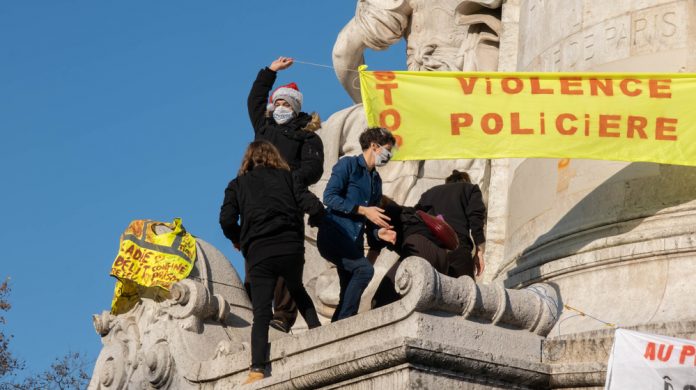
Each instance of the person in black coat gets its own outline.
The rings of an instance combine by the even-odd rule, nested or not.
[[[245,257],[248,280],[250,284],[253,319],[251,339],[251,367],[247,384],[264,378],[266,356],[268,352],[268,332],[272,314],[271,308],[275,287],[279,276],[284,279],[289,290],[309,328],[321,326],[314,306],[302,283],[304,259],[304,230],[303,211],[312,217],[321,219],[326,210],[317,197],[294,180],[289,167],[272,144],[266,141],[253,141],[247,149],[237,177],[228,184],[220,213],[219,221],[224,234]]]
[[[249,94],[247,103],[249,115],[255,134],[255,140],[267,140],[275,146],[290,167],[293,175],[302,185],[307,186],[315,183],[321,178],[323,171],[323,144],[320,137],[314,132],[321,127],[321,121],[317,113],[308,114],[301,111],[303,96],[295,83],[280,86],[271,93],[278,71],[289,68],[293,63],[293,58],[280,57],[268,66],[260,70]]]
[[[481,275],[485,267],[484,255],[485,247],[485,238],[484,229],[486,214],[486,210],[481,191],[478,185],[472,184],[467,173],[454,170],[446,180],[445,184],[433,187],[422,194],[415,208],[433,215],[441,214],[457,233],[460,245],[457,249],[448,254],[448,269],[446,274],[453,277],[468,275],[472,277]],[[475,255],[471,255],[475,247]]]
[[[314,132],[321,127],[320,117],[315,113],[309,114],[301,111],[303,96],[295,83],[280,86],[271,93],[278,72],[288,68],[294,63],[292,58],[280,57],[268,66],[259,71],[250,91],[247,104],[250,118],[255,134],[255,140],[266,140],[273,144],[290,167],[295,181],[305,187],[317,182],[322,175],[324,158],[321,138]],[[297,308],[290,296],[282,277],[278,282],[274,296],[274,318],[271,323],[274,328],[288,333],[297,318]]]

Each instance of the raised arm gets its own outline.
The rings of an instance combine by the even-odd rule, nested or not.
[[[258,131],[264,122],[270,92],[276,79],[278,71],[286,69],[292,65],[294,59],[285,57],[279,57],[268,66],[260,70],[252,86],[249,94],[247,103],[249,116],[255,132]]]
[[[357,68],[364,63],[364,55],[365,49],[382,50],[387,48],[398,41],[402,36],[407,27],[412,10],[406,0],[385,1],[381,0],[358,1],[355,17],[349,21],[339,34],[335,43],[332,54],[334,67],[339,81],[355,103],[360,103],[361,99],[358,78]]]

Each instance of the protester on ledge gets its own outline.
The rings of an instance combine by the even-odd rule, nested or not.
[[[374,275],[374,268],[364,253],[364,235],[367,234],[385,241],[395,243],[396,236],[383,209],[377,207],[382,195],[382,181],[375,167],[384,166],[391,158],[391,150],[395,143],[395,138],[388,130],[381,128],[369,128],[360,135],[359,140],[362,150],[360,155],[343,157],[333,167],[331,176],[325,189],[323,199],[328,211],[324,221],[320,224],[317,239],[317,244],[320,254],[326,259],[336,265],[340,284],[339,301],[331,322],[355,315],[358,311],[361,295]]]
[[[373,298],[372,307],[377,308],[396,301],[400,298],[394,287],[395,274],[403,259],[412,256],[416,256],[426,259],[439,273],[448,274],[451,249],[456,249],[458,239],[455,231],[444,218],[430,217],[430,226],[423,220],[424,216],[413,207],[402,206],[383,194],[380,206],[391,220],[393,228],[397,235],[396,243],[376,243],[372,245],[368,253],[368,258],[374,263],[382,248],[384,247],[399,254],[399,259],[385,275],[378,287]]]
[[[453,227],[459,237],[459,247],[447,254],[447,270],[443,273],[453,277],[467,275],[473,278],[481,275],[485,268],[484,254],[485,248],[485,241],[484,228],[486,216],[486,209],[480,189],[478,185],[472,184],[468,174],[464,172],[453,170],[452,174],[446,178],[445,184],[436,186],[423,193],[415,207],[433,215],[442,215],[445,221]]]
[[[302,185],[294,181],[289,167],[275,147],[267,141],[254,141],[248,147],[241,164],[237,177],[228,184],[220,213],[220,224],[225,235],[244,256],[248,280],[250,284],[253,319],[251,334],[251,368],[246,384],[265,378],[265,363],[268,352],[268,332],[272,314],[271,307],[277,279],[283,277],[289,290],[309,328],[321,326],[314,306],[302,283],[304,259],[304,223],[301,212],[309,213],[311,218],[321,218],[326,211],[320,201]],[[241,216],[241,227],[238,222]]]
[[[271,92],[278,71],[289,68],[293,63],[293,58],[280,57],[268,66],[260,70],[248,96],[248,111],[255,134],[255,140],[267,140],[277,147],[281,155],[289,165],[295,181],[305,187],[317,182],[323,173],[323,145],[319,136],[314,132],[321,127],[321,121],[317,113],[308,114],[301,111],[303,100],[303,96],[295,83],[284,85]],[[270,326],[287,333],[293,327],[297,316],[297,308],[286,287],[283,278],[279,278],[274,295],[274,316]]]

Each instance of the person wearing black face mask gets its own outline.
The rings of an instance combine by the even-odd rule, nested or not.
[[[321,138],[314,132],[321,127],[321,121],[317,113],[308,114],[302,111],[303,96],[295,82],[280,86],[271,93],[278,72],[288,68],[293,64],[293,58],[279,57],[268,66],[260,70],[249,94],[247,103],[249,115],[254,131],[254,141],[264,140],[273,144],[290,167],[294,181],[305,188],[317,182],[322,175],[324,158]],[[282,278],[278,282],[274,299],[274,318],[270,326],[288,333],[297,318],[297,308],[290,295]]]

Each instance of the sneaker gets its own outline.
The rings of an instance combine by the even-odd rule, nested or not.
[[[259,371],[255,369],[251,369],[245,382],[241,383],[244,385],[253,383],[261,380],[265,378],[265,375],[263,371]]]
[[[285,333],[289,333],[290,329],[289,325],[281,320],[274,319],[270,321],[269,325],[275,329]]]

